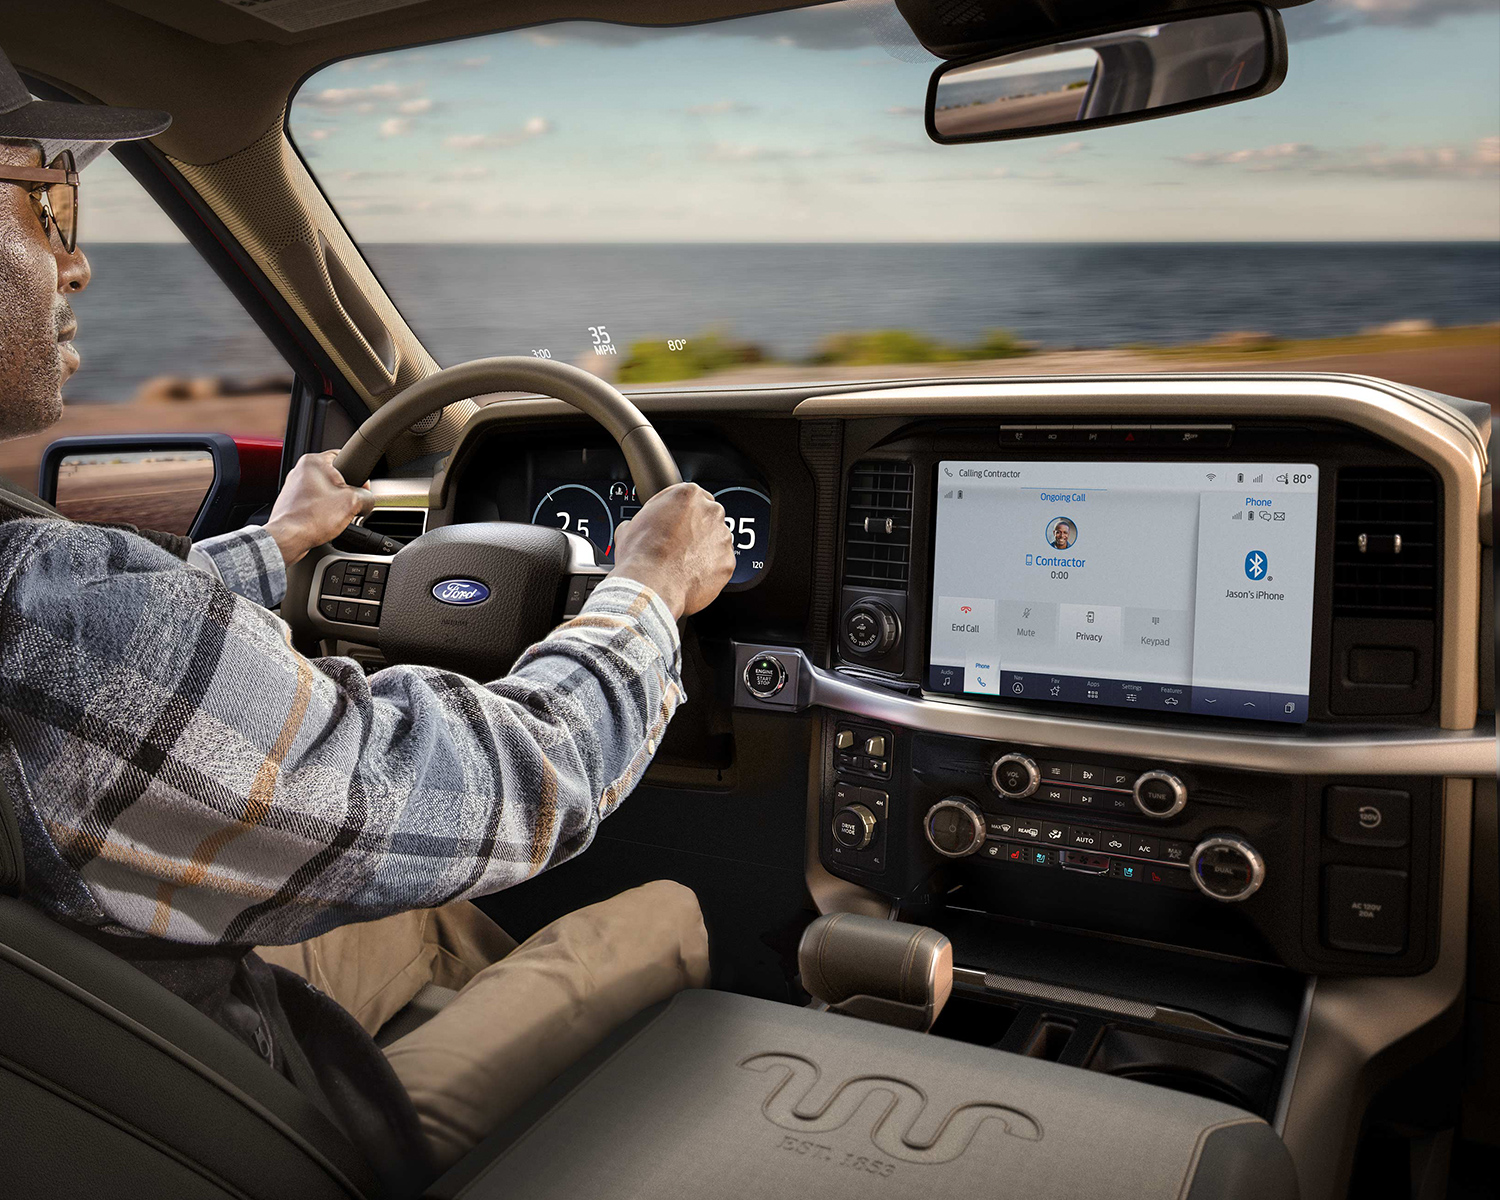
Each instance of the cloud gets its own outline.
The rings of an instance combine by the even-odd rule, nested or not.
[[[1070,141],[1054,148],[1044,156],[1048,160],[1054,160],[1076,154],[1086,150],[1087,146],[1082,141]]]
[[[478,165],[467,165],[439,173],[437,179],[443,182],[472,182],[487,178],[491,175],[491,170],[488,166]]]
[[[299,138],[311,141],[323,141],[334,135],[337,131],[337,126],[311,128],[299,134]]]
[[[429,97],[422,96],[401,102],[398,106],[398,112],[407,115],[420,115],[432,112],[434,108],[434,101]]]
[[[463,58],[456,65],[462,69],[480,69],[487,65],[490,61],[490,56],[486,54]]]
[[[398,101],[408,96],[412,91],[411,87],[390,83],[383,83],[362,87],[334,87],[321,89],[301,101],[325,110],[352,108],[359,112],[362,106],[372,106],[377,103],[388,103]]]
[[[444,147],[460,151],[471,151],[510,148],[555,131],[551,121],[541,117],[532,117],[519,129],[486,134],[455,134],[444,138]]]
[[[382,56],[370,60],[364,64],[364,70],[373,72],[385,70],[392,65],[393,61],[389,56]]]
[[[1468,147],[1448,144],[1408,146],[1393,148],[1375,144],[1340,150],[1329,150],[1302,143],[1288,143],[1260,148],[1225,151],[1198,152],[1177,157],[1177,161],[1196,168],[1237,167],[1252,171],[1304,171],[1310,174],[1358,176],[1403,180],[1488,178],[1500,175],[1500,134],[1480,138]]]
[[[378,128],[378,133],[381,138],[386,139],[407,135],[412,129],[412,120],[408,117],[391,117],[381,122]]]
[[[1447,18],[1494,11],[1493,0],[1318,0],[1320,2],[1283,10],[1281,14],[1290,40],[1308,40],[1318,37],[1334,35],[1369,26],[1414,28],[1427,27]]]
[[[726,162],[762,162],[804,160],[814,157],[814,151],[807,149],[774,148],[755,144],[748,144],[719,141],[709,147],[704,156],[711,161]]]
[[[700,116],[733,114],[743,114],[758,111],[757,107],[746,102],[738,100],[730,100],[726,99],[689,106],[684,110],[688,115]]]
[[[889,115],[900,117],[921,117],[925,115],[925,107],[916,105],[892,105],[885,110]]]

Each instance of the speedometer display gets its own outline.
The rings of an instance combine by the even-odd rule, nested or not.
[[[770,498],[757,489],[735,484],[712,493],[725,510],[725,522],[733,538],[737,565],[730,584],[740,584],[753,580],[764,570],[770,522]]]
[[[613,563],[615,533],[619,525],[639,512],[641,505],[634,486],[629,480],[591,480],[583,481],[542,481],[537,485],[540,495],[534,505],[530,523],[559,529],[585,537],[596,547],[601,563]],[[694,481],[712,494],[725,510],[725,521],[733,540],[737,566],[729,585],[744,585],[754,582],[766,568],[769,547],[771,508],[769,496],[759,488],[744,482]]]

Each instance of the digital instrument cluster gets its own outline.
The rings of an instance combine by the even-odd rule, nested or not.
[[[634,484],[627,480],[589,480],[545,481],[539,482],[529,521],[534,525],[548,526],[583,536],[594,544],[603,563],[613,563],[617,527],[641,510]],[[734,585],[754,582],[765,569],[769,544],[771,509],[769,496],[758,487],[741,482],[697,481],[700,486],[709,491],[725,510],[725,522],[733,538],[737,564],[730,583]]]

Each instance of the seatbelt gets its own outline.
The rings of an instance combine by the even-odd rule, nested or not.
[[[11,803],[3,775],[0,775],[0,894],[18,895],[23,891],[25,882],[24,860],[21,843],[18,819]]]

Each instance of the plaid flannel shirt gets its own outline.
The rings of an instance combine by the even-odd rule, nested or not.
[[[268,609],[281,601],[286,571],[274,540],[256,527],[197,544],[189,566],[140,538],[117,531],[43,519],[0,523],[0,765],[21,825],[30,897],[53,916],[190,943],[289,944],[346,924],[504,889],[581,852],[645,770],[677,705],[683,701],[680,642],[670,612],[652,590],[613,576],[596,589],[582,612],[525,653],[508,677],[488,684],[424,666],[394,666],[368,677],[348,658],[307,659],[292,649],[288,627]]]

